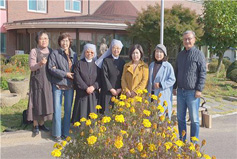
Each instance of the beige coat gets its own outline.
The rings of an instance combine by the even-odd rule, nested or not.
[[[146,88],[148,81],[148,76],[149,72],[148,65],[142,61],[140,61],[140,62],[136,68],[134,72],[133,71],[133,65],[131,60],[129,63],[125,64],[123,71],[121,82],[122,88],[122,90],[124,94],[129,91],[131,92],[132,91],[136,92],[138,89],[142,89],[142,90]]]

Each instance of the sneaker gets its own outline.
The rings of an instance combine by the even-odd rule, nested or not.
[[[43,124],[44,125],[39,125],[39,130],[46,131],[44,132],[49,132],[50,131],[49,128],[48,128]]]
[[[38,126],[34,126],[32,131],[34,135],[38,135],[39,133],[39,127]]]
[[[60,136],[56,136],[58,137],[54,137],[54,141],[57,142],[61,142],[62,140]]]
[[[67,136],[63,135],[61,137],[62,140],[66,140]]]

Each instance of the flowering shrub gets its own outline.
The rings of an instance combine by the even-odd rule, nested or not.
[[[111,116],[104,116],[93,113],[90,114],[90,119],[83,118],[78,122],[74,123],[74,129],[69,131],[74,136],[66,139],[67,144],[60,143],[56,143],[54,147],[57,148],[50,153],[55,157],[69,158],[106,159],[116,158],[120,159],[127,158],[174,158],[211,158],[208,155],[201,152],[201,149],[206,143],[204,139],[201,146],[192,143],[184,142],[178,139],[178,131],[176,128],[177,122],[174,120],[170,120],[166,115],[165,107],[167,107],[167,102],[160,103],[159,98],[162,95],[156,96],[154,95],[147,95],[147,90],[139,90],[138,95],[134,98],[129,98],[127,99],[125,95],[121,95],[119,100],[112,96],[111,101],[115,103],[114,109],[111,110]],[[153,99],[152,103],[148,101],[149,96]],[[192,140],[197,142],[197,138],[193,137]],[[101,109],[101,106],[97,105],[97,110]]]

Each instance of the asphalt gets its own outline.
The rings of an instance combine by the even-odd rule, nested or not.
[[[211,156],[216,156],[217,159],[237,159],[237,113],[236,109],[237,107],[236,102],[223,101],[219,102],[219,103],[210,99],[206,99],[208,104],[204,104],[212,115],[212,128],[206,128],[200,127],[200,137],[199,144],[204,138],[208,144],[202,148],[205,153]],[[7,132],[1,133],[1,137],[0,141],[1,145],[1,159],[53,159],[51,152],[53,149],[54,142],[51,137],[50,133],[40,132],[40,134],[35,137],[33,136],[31,131],[20,130],[20,131],[11,132]],[[189,135],[189,124],[187,133],[189,137]]]

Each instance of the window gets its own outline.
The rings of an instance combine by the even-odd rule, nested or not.
[[[1,53],[6,53],[6,33],[0,33],[1,39]]]
[[[0,0],[0,8],[1,8],[5,9],[6,7],[6,2],[5,4],[6,0]]]
[[[46,7],[47,9],[47,1],[45,0],[28,0],[28,11],[38,12],[42,13],[46,13],[47,11]]]
[[[65,0],[65,11],[67,11],[81,13],[81,0]]]

